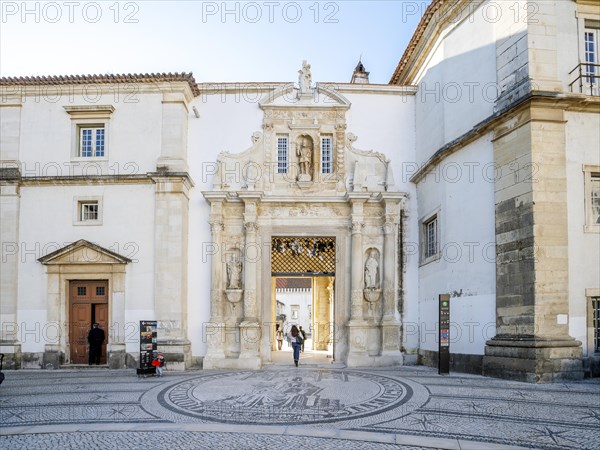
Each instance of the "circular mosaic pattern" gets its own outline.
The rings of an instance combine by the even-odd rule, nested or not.
[[[412,388],[405,383],[385,376],[349,371],[310,371],[295,370],[291,371],[241,372],[201,376],[178,383],[162,391],[158,398],[161,405],[177,413],[217,422],[251,424],[309,424],[354,419],[378,414],[406,403],[413,395]]]

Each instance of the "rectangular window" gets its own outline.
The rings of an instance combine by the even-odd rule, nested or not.
[[[291,319],[294,320],[298,320],[299,316],[299,305],[291,305]]]
[[[104,296],[105,294],[105,287],[101,286],[103,287],[96,287],[96,295],[99,296]]]
[[[584,232],[600,232],[600,166],[583,165],[584,179],[585,211],[585,223]]]
[[[332,137],[323,137],[321,140],[321,173],[325,174],[329,174],[333,173],[333,164],[332,160],[333,156],[332,145]]]
[[[593,339],[593,345],[594,353],[600,353],[600,297],[591,297],[592,306],[592,317]]]
[[[583,81],[586,85],[584,92],[593,95],[598,95],[598,86],[600,83],[600,51],[599,47],[600,41],[600,30],[599,28],[600,22],[589,20],[585,20],[585,27],[583,37],[583,60],[584,64],[582,68]]]
[[[86,287],[77,287],[77,295],[80,296],[85,296],[86,294]]]
[[[584,48],[585,62],[590,64],[586,66],[586,81],[589,83],[593,83],[593,77],[588,76],[595,74],[595,68],[592,64],[596,63],[595,44],[595,33],[586,31],[584,37]]]
[[[425,222],[424,225],[425,247],[425,258],[429,258],[435,256],[438,251],[437,226],[437,215]]]
[[[283,174],[288,172],[288,137],[277,137],[277,173]]]
[[[96,221],[99,219],[99,215],[98,202],[80,202],[80,221]]]
[[[79,156],[84,157],[103,157],[105,154],[105,130],[104,126],[79,127],[80,135],[80,143]]]
[[[591,173],[590,182],[590,198],[589,200],[591,204],[591,224],[600,224],[600,173]]]

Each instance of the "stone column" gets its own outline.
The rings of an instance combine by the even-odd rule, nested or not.
[[[155,313],[158,324],[158,349],[164,352],[170,368],[181,371],[191,365],[191,344],[187,337],[187,321],[188,225],[189,191],[193,185],[188,176],[163,174],[154,174],[153,179],[156,187],[155,196]]]
[[[313,294],[315,300],[315,304],[313,313],[315,317],[315,330],[313,330],[313,342],[315,350],[327,350],[329,342],[331,325],[330,310],[331,291],[328,289],[332,279],[328,277],[315,277]]]
[[[257,282],[257,264],[261,253],[257,244],[257,204],[258,198],[257,194],[251,194],[243,197],[245,204],[244,220],[245,236],[244,267],[243,266],[244,290],[244,296],[243,300],[244,316],[243,320],[240,325],[240,342],[241,346],[240,353],[240,362],[241,368],[245,368],[260,369],[261,363],[259,354],[260,334],[261,330],[258,321]]]
[[[495,166],[510,175],[495,180],[496,213],[496,307],[497,323],[496,336],[486,343],[483,370],[485,375],[531,382],[545,382],[566,379],[581,379],[583,375],[581,343],[568,335],[568,240],[565,134],[564,111],[541,100],[532,100],[510,115],[495,130],[494,148]],[[509,169],[517,164],[521,168],[517,171]]]

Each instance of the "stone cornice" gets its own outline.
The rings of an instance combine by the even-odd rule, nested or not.
[[[192,73],[185,73],[118,74],[94,75],[41,76],[25,77],[4,77],[0,78],[0,89],[3,91],[11,92],[11,86],[30,87],[38,88],[37,91],[33,88],[30,92],[39,92],[39,86],[57,86],[61,85],[75,87],[79,85],[82,88],[92,85],[114,85],[118,84],[133,85],[175,86],[178,84],[186,85],[192,96],[198,96],[200,91]],[[25,93],[26,89],[21,91]]]
[[[21,176],[18,169],[4,169],[0,171],[0,181],[6,182],[16,183],[22,186],[48,186],[71,185],[108,185],[131,184],[152,184],[162,180],[169,181],[181,181],[187,185],[188,189],[193,187],[194,183],[187,172],[176,173],[154,172],[145,174],[133,175],[84,175],[62,176]]]
[[[20,177],[18,181],[21,186],[48,186],[71,185],[103,185],[126,184],[149,184],[153,183],[151,178],[144,174],[138,175],[101,175],[47,176]]]
[[[334,91],[342,93],[378,94],[399,95],[415,95],[418,90],[418,86],[408,85],[398,85],[366,84],[335,83],[319,83],[324,86],[325,86]]]
[[[182,182],[187,190],[188,190],[194,187],[194,184],[188,172],[166,172],[161,171],[157,172],[151,172],[146,175],[151,178],[153,182]]]
[[[248,82],[246,83],[199,83],[200,95],[206,95],[251,93],[265,93],[272,92],[284,88],[294,89],[293,83],[273,82]],[[399,95],[415,95],[418,89],[416,86],[408,85],[372,84],[360,84],[328,82],[318,82],[319,85],[335,92],[346,93],[380,94]]]
[[[399,202],[408,197],[408,193],[402,192],[350,192],[342,196],[315,196],[308,198],[301,195],[285,195],[271,196],[262,191],[240,191],[236,192],[224,191],[203,191],[202,194],[209,203],[218,202],[222,202],[237,203],[253,201],[259,202],[264,206],[284,204],[295,205],[299,203],[306,204],[347,204],[351,201],[358,201],[370,203],[378,203],[382,201],[395,201]]]
[[[594,97],[577,94],[558,94],[554,92],[538,92],[532,93],[475,125],[472,129],[437,150],[409,180],[416,184],[434,167],[447,157],[484,135],[494,130],[497,126],[511,117],[531,107],[541,106],[557,110],[583,112],[600,113],[600,97]],[[547,120],[541,118],[532,120]],[[528,120],[532,119],[529,115]]]
[[[110,105],[76,105],[74,106],[63,106],[66,112],[70,115],[72,120],[91,118],[103,118],[108,119],[115,110],[114,106]]]

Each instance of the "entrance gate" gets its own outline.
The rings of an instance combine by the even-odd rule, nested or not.
[[[294,236],[290,237],[276,236],[271,238],[272,310],[273,322],[283,328],[286,333],[291,325],[303,326],[306,332],[310,334],[310,347],[305,345],[305,349],[333,352],[334,338],[334,297],[336,254],[336,242],[335,237],[302,237]],[[287,280],[302,277],[308,282],[304,287],[310,287],[310,300],[307,305],[304,296],[293,291],[278,291],[277,284],[288,286],[299,284]],[[293,301],[294,295],[299,300]],[[284,311],[277,309],[282,307]]]

